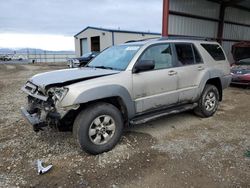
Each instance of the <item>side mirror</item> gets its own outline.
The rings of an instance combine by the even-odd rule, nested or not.
[[[144,71],[153,70],[155,66],[155,61],[153,60],[141,60],[139,61],[135,64],[135,66],[133,72],[134,73],[138,73]]]

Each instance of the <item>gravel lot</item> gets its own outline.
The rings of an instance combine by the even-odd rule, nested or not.
[[[71,132],[57,132],[48,129],[38,133],[33,132],[32,128],[23,120],[19,112],[19,107],[25,104],[25,95],[19,90],[29,77],[37,73],[62,68],[57,66],[21,65],[0,65],[0,187],[250,187],[250,158],[243,154],[250,149],[250,89],[231,87],[225,91],[223,101],[214,117],[202,119],[188,112],[164,118],[147,124],[129,128],[125,133],[121,141],[112,151],[96,156],[92,156],[80,151],[74,142]],[[41,159],[47,164],[53,164],[51,171],[43,175],[37,175],[36,159]]]

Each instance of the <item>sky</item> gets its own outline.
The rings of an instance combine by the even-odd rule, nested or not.
[[[83,29],[88,26],[116,29],[141,31],[160,32],[161,30],[162,0],[0,0],[0,47],[9,48],[38,48],[46,50],[74,50],[74,35]]]

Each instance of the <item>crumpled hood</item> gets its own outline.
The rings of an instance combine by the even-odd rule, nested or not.
[[[62,86],[71,84],[82,81],[99,77],[119,73],[120,71],[115,70],[111,70],[94,68],[90,68],[84,67],[85,68],[66,69],[53,71],[44,73],[38,74],[30,78],[29,81],[38,86],[44,89],[49,86],[53,85]]]

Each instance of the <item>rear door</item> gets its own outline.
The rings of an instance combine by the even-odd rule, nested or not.
[[[154,45],[147,48],[138,60],[151,60],[155,61],[155,66],[154,70],[147,71],[138,73],[133,73],[133,92],[136,108],[137,113],[139,113],[159,108],[168,105],[174,104],[178,102],[177,85],[177,72],[175,71],[176,67],[174,66],[172,45],[168,43],[164,44],[160,44]]]
[[[175,43],[175,50],[177,58],[176,60],[179,67],[175,70],[178,72],[178,84],[177,88],[179,95],[179,103],[192,102],[196,99],[198,91],[198,87],[202,78],[205,73],[205,66],[202,59],[200,54],[194,44],[190,43]]]

